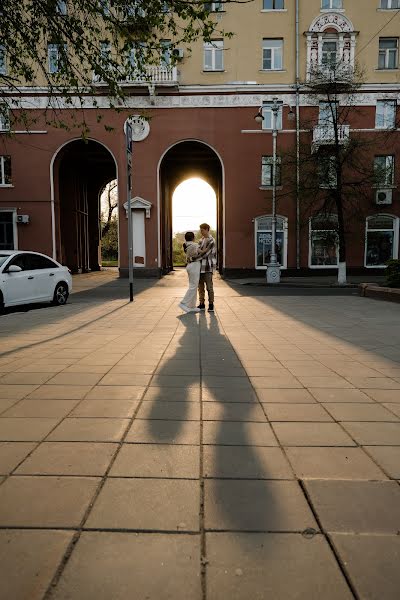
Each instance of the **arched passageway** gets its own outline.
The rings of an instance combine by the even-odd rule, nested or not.
[[[184,141],[176,144],[165,154],[160,167],[160,188],[161,192],[160,203],[160,225],[162,272],[166,273],[173,269],[173,246],[172,242],[173,224],[173,214],[172,199],[175,189],[184,181],[191,178],[200,178],[209,184],[215,192],[217,203],[217,231],[218,267],[221,272],[223,265],[223,177],[221,161],[215,151],[205,144],[197,141]],[[206,213],[201,221],[206,219]]]
[[[77,140],[69,143],[61,149],[54,164],[56,236],[56,244],[57,260],[66,265],[75,273],[100,269],[101,262],[100,246],[101,242],[100,195],[106,184],[117,177],[115,161],[110,152],[98,142]]]

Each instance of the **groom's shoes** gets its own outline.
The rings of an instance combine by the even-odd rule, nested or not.
[[[205,310],[205,305],[204,303],[200,303],[197,308],[200,310]]]

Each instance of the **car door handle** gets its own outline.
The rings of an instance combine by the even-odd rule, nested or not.
[[[53,274],[55,273],[50,273],[49,275],[50,277],[55,275]]]
[[[33,276],[29,276],[28,279],[29,280],[31,280],[35,278]]]

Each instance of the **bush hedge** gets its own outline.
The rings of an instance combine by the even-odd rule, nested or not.
[[[400,259],[392,259],[387,262],[387,267],[385,271],[386,282],[386,286],[394,288],[400,288]]]

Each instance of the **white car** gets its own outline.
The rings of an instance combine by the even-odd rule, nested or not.
[[[72,288],[72,279],[69,269],[47,256],[36,252],[9,250],[0,250],[0,311],[6,307],[39,302],[37,303],[51,302],[56,305],[64,305],[67,301],[70,292]]]

